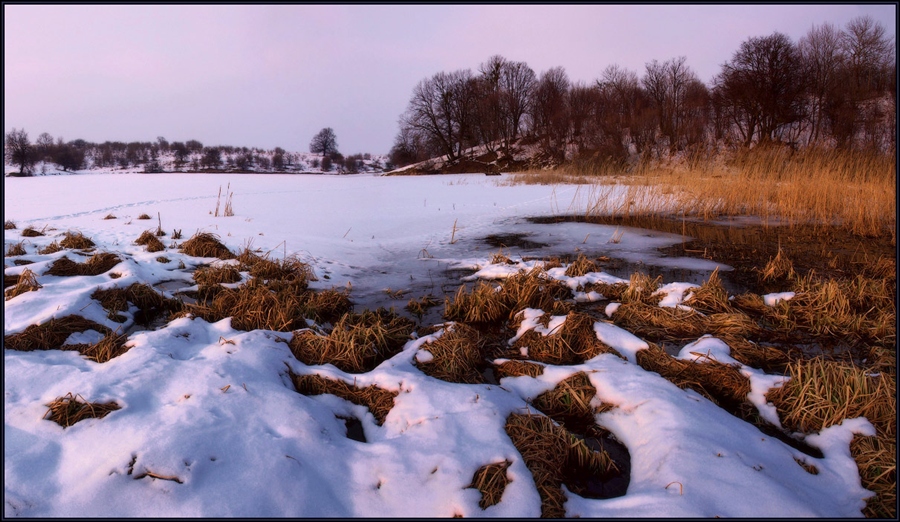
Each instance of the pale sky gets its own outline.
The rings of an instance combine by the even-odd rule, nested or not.
[[[397,122],[418,82],[437,73],[477,67],[495,53],[527,64],[538,74],[552,67],[563,66],[571,81],[594,82],[608,65],[619,64],[643,76],[646,62],[687,56],[687,63],[707,85],[746,38],[782,32],[796,42],[814,26],[829,22],[842,30],[855,16],[870,15],[895,36],[897,11],[895,4],[857,5],[459,5],[4,5],[4,129],[24,128],[33,142],[42,131],[67,140],[81,138],[90,141],[153,141],[160,135],[171,141],[198,140],[205,145],[228,145],[306,151],[311,138],[323,127],[333,127],[341,153],[388,153],[399,128]]]

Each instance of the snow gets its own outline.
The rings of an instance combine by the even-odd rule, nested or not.
[[[772,307],[776,306],[779,302],[792,299],[796,294],[793,292],[782,292],[778,293],[773,293],[767,294],[762,296],[765,304],[768,306]]]
[[[500,186],[483,175],[397,177],[296,175],[100,174],[5,179],[4,214],[18,226],[4,233],[5,248],[22,240],[30,266],[14,266],[7,256],[5,275],[34,270],[42,287],[4,302],[4,336],[53,318],[76,314],[129,334],[127,353],[99,365],[71,351],[4,352],[4,515],[10,517],[444,517],[539,517],[540,499],[530,473],[503,428],[507,415],[534,411],[527,401],[579,371],[587,373],[601,402],[616,406],[596,417],[630,452],[632,469],[627,495],[606,500],[586,499],[567,491],[566,515],[586,517],[859,517],[867,496],[848,448],[852,435],[873,429],[865,419],[851,419],[805,439],[824,453],[816,459],[771,438],[692,391],[685,391],[634,364],[634,354],[648,345],[628,331],[598,319],[596,335],[630,360],[604,354],[576,366],[547,366],[542,376],[505,378],[498,385],[449,383],[426,376],[414,364],[429,359],[428,346],[445,331],[409,341],[401,352],[366,374],[348,374],[330,364],[309,367],[294,358],[285,342],[291,333],[234,330],[228,318],[215,323],[184,317],[153,330],[140,330],[129,310],[125,324],[114,323],[89,295],[96,289],[163,283],[166,294],[193,285],[189,271],[213,259],[192,257],[173,249],[150,254],[132,242],[161,219],[168,247],[172,230],[213,232],[235,252],[248,245],[275,256],[298,255],[316,270],[316,288],[352,286],[351,297],[359,304],[385,303],[385,287],[438,294],[444,281],[457,288],[465,276],[446,270],[478,266],[480,279],[501,278],[538,264],[532,260],[492,266],[484,235],[520,232],[547,246],[506,251],[511,257],[576,251],[702,270],[729,269],[713,262],[661,257],[656,248],[682,241],[680,236],[626,230],[619,244],[605,243],[615,228],[581,223],[531,224],[525,217],[550,214],[560,206],[578,214],[576,186]],[[41,275],[53,261],[72,252],[36,253],[67,230],[79,230],[122,260],[113,270],[122,276],[64,277]],[[398,392],[393,409],[380,427],[367,409],[331,395],[305,396],[294,391],[287,370]],[[43,417],[50,401],[71,393],[92,402],[115,401],[122,407],[101,419],[86,419],[65,429]],[[482,511],[478,491],[467,487],[480,465],[511,461],[503,501]],[[732,364],[726,345],[714,338],[702,338],[681,350],[683,359],[695,352]],[[561,268],[547,272],[573,290],[592,281],[616,282],[628,274],[595,273],[568,279]],[[781,378],[741,366],[754,384],[750,399],[763,411],[762,396]],[[231,184],[235,216],[213,216],[218,190]],[[554,316],[548,329],[536,322],[542,311],[528,309],[522,322],[549,336],[566,318]],[[367,443],[350,440],[340,416],[359,418]],[[684,282],[664,292],[676,305],[689,289]],[[22,239],[21,230],[30,224],[48,236]],[[815,465],[820,473],[809,475],[794,459]],[[69,339],[70,343],[91,341],[90,332]],[[144,211],[155,219],[136,220]]]

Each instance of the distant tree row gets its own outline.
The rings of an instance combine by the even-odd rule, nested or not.
[[[459,159],[467,148],[480,145],[506,150],[520,136],[538,144],[546,161],[558,163],[571,156],[621,162],[631,155],[658,156],[684,151],[692,154],[718,147],[749,147],[765,143],[779,143],[795,148],[810,146],[893,152],[896,147],[896,67],[893,41],[871,17],[858,17],[841,30],[829,24],[814,27],[797,43],[781,33],[746,39],[709,85],[702,83],[683,57],[646,63],[642,76],[618,65],[609,65],[592,85],[570,81],[563,67],[554,67],[537,76],[527,64],[492,55],[474,74],[470,69],[439,73],[416,84],[406,110],[399,119],[399,131],[391,151],[391,162],[400,166],[445,154],[450,160]]]
[[[346,157],[334,150],[321,160],[316,159],[308,166],[298,154],[286,152],[283,148],[277,147],[273,150],[228,146],[206,146],[196,140],[170,142],[163,137],[158,137],[155,142],[113,142],[93,143],[78,139],[65,142],[61,136],[55,140],[49,133],[42,133],[32,144],[25,129],[14,129],[5,136],[4,149],[5,161],[18,167],[19,172],[27,175],[33,172],[36,165],[52,164],[64,171],[81,170],[90,166],[96,168],[138,168],[146,172],[163,172],[161,157],[164,153],[175,160],[169,168],[178,171],[229,170],[245,171],[252,170],[280,172],[302,170],[310,166],[327,171],[335,169],[339,172],[354,173],[363,170],[363,160],[371,160],[371,154],[358,154]],[[381,168],[381,164],[374,164],[374,168]]]

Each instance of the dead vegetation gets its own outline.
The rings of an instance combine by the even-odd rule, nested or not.
[[[4,343],[5,348],[21,351],[46,350],[56,349],[77,351],[87,358],[99,363],[103,363],[127,351],[125,344],[128,336],[118,335],[105,326],[77,315],[70,315],[58,319],[54,319],[39,325],[31,325],[22,332],[5,336]],[[74,333],[94,330],[105,336],[98,343],[87,344],[74,344],[64,345],[65,341]]]
[[[5,257],[14,257],[28,254],[24,247],[24,241],[18,241],[20,242],[13,243],[9,245],[5,254]]]
[[[617,469],[609,454],[604,451],[593,451],[585,444],[584,440],[576,437],[562,427],[557,425],[548,417],[541,415],[511,414],[506,421],[505,430],[522,457],[531,472],[541,500],[541,517],[546,518],[563,518],[565,514],[564,506],[566,499],[561,487],[569,474],[578,473],[601,477],[615,474]]]
[[[467,487],[476,489],[481,493],[482,497],[478,504],[481,509],[485,509],[500,502],[506,487],[511,480],[507,477],[507,469],[512,463],[508,461],[487,464],[480,467],[475,473],[471,482]]]
[[[92,255],[85,263],[78,263],[71,260],[65,256],[55,261],[43,275],[66,276],[94,276],[102,274],[110,270],[121,262],[121,259],[114,254],[104,252]]]
[[[449,320],[460,322],[491,323],[510,321],[518,312],[526,308],[538,308],[554,314],[566,314],[572,309],[571,294],[567,287],[558,281],[545,277],[545,272],[541,269],[535,269],[528,272],[522,272],[504,279],[498,291],[491,283],[479,282],[469,293],[465,286],[461,286],[452,300],[446,300],[444,317]]]
[[[871,518],[894,518],[896,514],[896,376],[888,373],[873,373],[850,363],[814,358],[793,363],[788,366],[787,375],[791,378],[782,387],[771,390],[766,397],[775,405],[782,423],[787,429],[802,433],[815,433],[830,426],[842,423],[845,419],[864,417],[875,427],[876,436],[855,436],[851,444],[851,453],[858,464],[863,487],[875,492],[878,496],[868,499],[864,513]]]
[[[82,250],[92,248],[96,245],[91,239],[85,236],[80,231],[73,232],[68,230],[64,235],[63,239],[59,241],[60,246],[65,249],[69,249]]]
[[[327,335],[308,329],[295,332],[289,343],[292,352],[296,358],[305,364],[312,365],[332,364],[344,371],[352,373],[361,373],[370,371],[383,361],[398,353],[409,339],[415,325],[409,320],[390,311],[381,309],[374,311],[367,310],[359,314],[347,313],[337,321]]]
[[[192,275],[193,279],[199,285],[206,286],[235,283],[242,281],[242,277],[237,267],[233,265],[218,265],[216,266],[207,266],[199,267]]]
[[[310,395],[331,394],[355,404],[363,406],[369,409],[378,425],[382,425],[387,415],[393,407],[395,398],[398,394],[373,385],[366,387],[358,387],[341,381],[329,379],[315,374],[299,375],[290,371],[289,374],[296,391],[304,395]]]
[[[455,323],[446,328],[443,334],[437,339],[430,343],[423,345],[421,349],[430,353],[432,357],[430,361],[417,363],[417,367],[427,375],[449,382],[464,383],[482,383],[484,379],[479,368],[486,364],[482,352],[484,341],[477,330],[464,324]]]
[[[495,363],[494,371],[497,378],[525,376],[533,377],[537,377],[543,374],[544,366],[532,362],[519,360],[507,360],[500,363]]]
[[[561,327],[546,335],[539,333],[533,329],[525,333],[514,343],[513,348],[517,350],[527,347],[528,358],[537,361],[548,364],[563,365],[580,364],[603,353],[611,353],[619,356],[617,352],[599,341],[593,328],[595,319],[583,313],[570,311]]]
[[[18,227],[17,226],[16,222],[12,220],[5,220],[4,229],[5,230],[14,230]]]
[[[583,433],[595,425],[595,415],[613,409],[613,405],[595,401],[596,391],[585,372],[579,372],[560,382],[551,390],[536,397],[531,401],[533,406],[571,431]]]
[[[148,323],[152,319],[159,316],[181,310],[182,302],[167,298],[149,286],[144,284],[134,283],[126,288],[98,289],[91,294],[91,298],[97,300],[108,313],[108,318],[117,322],[124,322],[125,318],[117,313],[129,310],[128,302],[138,308],[135,318],[137,322]]]
[[[228,248],[224,246],[215,234],[199,232],[181,244],[181,251],[185,254],[196,257],[213,257],[225,260],[234,258],[235,256]]]
[[[5,276],[4,284],[5,294],[5,299],[9,300],[26,292],[39,290],[42,287],[37,280],[37,275],[26,267],[19,276],[8,276],[15,278],[15,282],[11,285],[6,284],[8,281]],[[7,289],[8,286],[12,286],[12,288]]]
[[[31,224],[21,231],[21,237],[37,237],[45,235],[43,231],[39,231],[35,229]]]
[[[85,401],[80,395],[73,396],[71,392],[63,396],[58,398],[46,405],[48,409],[43,418],[55,422],[64,428],[69,427],[82,420],[90,418],[103,418],[111,412],[122,408],[116,402],[112,401],[104,403],[93,403]]]
[[[147,252],[157,252],[165,250],[165,246],[151,230],[146,230],[135,240],[135,244],[143,246],[146,246]]]

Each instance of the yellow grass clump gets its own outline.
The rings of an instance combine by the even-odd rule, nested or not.
[[[10,244],[7,249],[5,257],[12,257],[26,255],[27,251],[25,250],[23,241],[18,241],[20,242]]]
[[[579,439],[560,426],[554,424],[551,418],[541,415],[513,414],[508,416],[504,429],[521,455],[531,473],[541,499],[541,517],[546,518],[563,518],[565,514],[564,506],[566,499],[561,487],[564,480],[564,471],[581,470],[599,476],[615,474],[618,470],[607,452],[596,452],[587,447],[583,439]]]
[[[120,263],[121,259],[114,254],[105,252],[95,254],[89,258],[87,262],[83,263],[77,263],[64,256],[53,263],[43,275],[68,276],[94,276],[105,273]]]
[[[64,396],[56,399],[47,404],[49,410],[44,414],[44,419],[53,421],[65,428],[70,426],[82,420],[90,418],[103,418],[111,412],[122,408],[116,402],[112,401],[104,403],[93,403],[85,401],[80,395],[73,396],[71,392]]]
[[[593,328],[595,320],[590,316],[580,312],[570,312],[561,327],[547,335],[531,330],[527,332],[514,343],[513,347],[517,349],[528,347],[528,357],[533,360],[547,364],[560,365],[580,364],[602,353],[612,353],[618,355],[616,351],[599,341]]]
[[[360,387],[348,384],[342,381],[334,380],[313,374],[303,375],[294,374],[291,370],[290,377],[298,393],[305,395],[331,394],[356,404],[367,407],[374,417],[377,424],[382,425],[387,415],[393,407],[395,398],[398,394],[373,385],[366,387]]]
[[[64,234],[64,238],[59,243],[62,248],[69,249],[80,249],[80,250],[92,248],[96,245],[91,239],[85,236],[80,232],[74,232],[68,231]]]
[[[503,322],[511,319],[520,311],[526,308],[537,308],[556,314],[567,313],[573,307],[569,301],[571,294],[567,287],[555,280],[545,278],[543,270],[535,269],[525,273],[521,272],[505,279],[500,285],[499,291],[495,289],[494,285],[483,281],[479,282],[471,292],[467,292],[465,286],[461,286],[452,300],[446,300],[444,317],[449,320],[461,322]]]
[[[500,502],[504,491],[510,480],[507,476],[506,470],[512,463],[508,461],[505,461],[483,465],[475,472],[472,482],[466,487],[476,489],[481,493],[482,497],[479,503],[480,509],[485,509]]]
[[[52,254],[63,250],[63,247],[59,243],[59,242],[55,240],[43,248],[38,249],[38,253],[44,255]]]
[[[154,233],[149,230],[146,230],[135,240],[135,244],[147,247],[147,252],[158,252],[164,250],[165,246]]]
[[[17,224],[12,220],[5,220],[4,229],[5,230],[13,230],[17,228]]]
[[[647,349],[639,350],[636,355],[638,364],[647,371],[655,372],[681,388],[690,388],[727,409],[734,411],[746,398],[750,391],[750,380],[742,374],[736,366],[724,364],[717,361],[702,358],[696,361],[688,361],[673,358],[657,346],[652,345]]]
[[[194,281],[201,285],[211,286],[226,283],[235,283],[241,281],[242,278],[238,268],[232,265],[220,265],[218,266],[207,266],[198,268],[192,275]]]
[[[218,236],[211,233],[201,233],[199,232],[181,244],[181,251],[188,255],[196,257],[215,257],[221,259],[232,259],[235,257],[233,253],[219,241]]]
[[[348,313],[337,321],[328,336],[309,330],[296,331],[289,343],[292,352],[296,358],[305,364],[312,365],[332,364],[344,371],[354,373],[361,373],[372,370],[379,364],[399,352],[407,341],[414,328],[412,321],[381,308],[375,312],[367,310],[360,314]]]
[[[438,339],[430,343],[424,344],[421,349],[427,351],[433,356],[429,362],[418,362],[417,367],[423,371],[426,375],[446,381],[460,383],[480,383],[484,380],[478,367],[485,363],[482,351],[484,343],[478,331],[471,327],[460,323],[455,323],[448,327]]]
[[[867,500],[866,516],[878,518],[896,518],[896,378],[886,373],[874,373],[847,363],[814,358],[790,364],[786,373],[791,378],[783,386],[770,391],[766,398],[775,405],[782,423],[789,430],[804,433],[814,433],[850,418],[865,417],[877,429],[874,437],[855,437],[851,444],[851,453],[858,464],[863,487],[875,492],[877,496]]]
[[[596,396],[596,390],[584,372],[579,372],[557,384],[553,389],[538,396],[532,400],[533,406],[571,431],[584,432],[595,424],[595,415],[611,409],[615,406],[608,403],[591,405]]]
[[[36,230],[33,226],[29,225],[29,226],[22,230],[21,235],[23,237],[33,237],[44,236],[45,234],[41,231]]]
[[[533,377],[537,377],[543,374],[544,366],[532,362],[520,360],[506,360],[499,364],[495,363],[494,371],[497,378],[525,376]]]
[[[582,276],[588,273],[596,272],[600,272],[601,270],[600,266],[594,261],[583,254],[579,254],[577,258],[566,267],[565,275],[569,277],[577,277]]]
[[[6,301],[26,292],[39,290],[42,287],[37,280],[37,275],[26,267],[16,279],[14,286],[8,290],[5,290],[5,294]],[[4,283],[6,287],[6,279]]]

